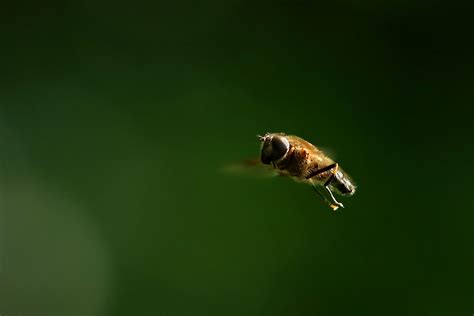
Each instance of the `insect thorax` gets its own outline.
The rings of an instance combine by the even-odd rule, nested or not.
[[[306,173],[309,166],[310,161],[308,158],[308,152],[302,148],[291,146],[286,155],[281,159],[275,163],[275,167],[281,170],[283,170],[287,173],[292,176],[299,177],[304,177],[305,173]]]

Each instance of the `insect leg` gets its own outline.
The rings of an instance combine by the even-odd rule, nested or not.
[[[331,198],[332,202],[331,204],[331,208],[333,208],[333,210],[337,210],[338,207],[344,208],[343,204],[337,201],[334,196],[332,192],[328,186],[324,185],[324,187],[329,194]]]
[[[320,197],[324,202],[328,203],[329,206],[334,210],[335,210],[340,206],[336,205],[335,205],[321,192],[319,187],[311,180],[310,181],[311,183],[313,188]]]
[[[338,164],[336,163],[329,165],[323,168],[314,170],[307,176],[304,178],[309,179],[317,175],[327,171],[335,168],[336,170],[336,171],[332,173],[334,174],[336,173],[338,168]]]
[[[336,165],[334,169],[333,168],[333,173],[326,182],[325,181],[324,187],[329,194],[333,203],[337,206],[336,208],[337,210],[337,207],[344,207],[342,203],[338,202],[335,198],[332,192],[329,187],[330,183],[334,180],[336,174],[339,168],[338,164],[336,162]]]
[[[335,176],[335,174],[332,174],[329,178],[324,184],[324,187],[326,187],[331,183]]]
[[[330,205],[330,201],[320,192],[319,188],[317,188],[317,187],[313,182],[312,187],[320,197],[323,201],[328,202]]]
[[[323,198],[330,204],[330,206],[333,210],[337,210],[340,207],[344,207],[342,203],[338,202],[335,198],[332,192],[329,187],[330,183],[332,182],[335,177],[335,176],[338,171],[339,167],[338,163],[334,163],[323,168],[315,170],[309,174],[305,179],[309,179],[317,175],[330,170],[332,171],[332,173],[328,180],[325,182],[324,187],[328,193],[331,198],[329,201],[327,198]],[[314,181],[310,181],[313,183],[313,187],[321,196],[321,194],[316,187],[313,182]]]

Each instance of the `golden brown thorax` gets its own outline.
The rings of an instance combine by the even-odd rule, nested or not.
[[[314,170],[319,169],[334,163],[334,161],[328,157],[314,145],[298,137],[289,135],[291,136],[286,136],[290,144],[290,148],[286,154],[280,159],[274,163],[274,167],[280,170],[281,174],[295,177],[305,181],[305,177],[310,174]],[[329,177],[331,173],[329,171],[317,175],[314,180],[321,181]]]

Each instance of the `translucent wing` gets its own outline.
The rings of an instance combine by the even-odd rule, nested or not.
[[[260,159],[249,159],[229,164],[223,167],[222,170],[227,173],[246,175],[260,177],[273,177],[279,175],[278,171],[270,165],[266,165],[260,162]]]

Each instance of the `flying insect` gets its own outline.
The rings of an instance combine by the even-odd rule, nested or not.
[[[290,177],[299,182],[303,182],[311,185],[318,194],[333,210],[337,210],[339,207],[344,208],[343,204],[337,201],[333,193],[335,193],[345,196],[350,196],[355,193],[356,187],[350,177],[340,168],[339,164],[330,158],[321,150],[309,142],[299,137],[282,133],[267,133],[262,136],[256,135],[261,143],[260,163],[272,166],[279,175]]]

